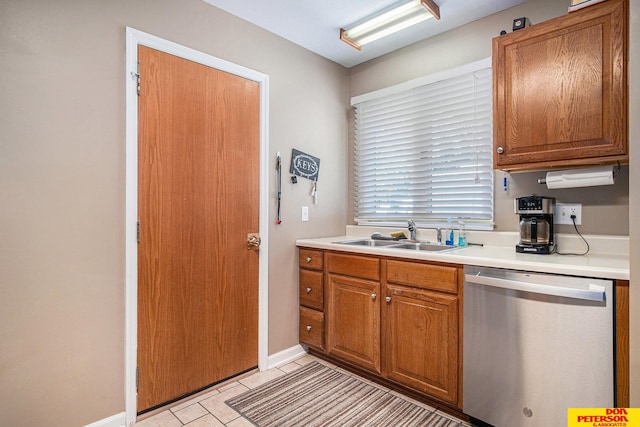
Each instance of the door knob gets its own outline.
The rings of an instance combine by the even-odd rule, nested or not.
[[[498,147],[496,150],[498,154],[503,154],[504,152],[504,148],[502,147]]]
[[[313,288],[307,287],[306,289],[306,293],[310,293],[312,289]]]
[[[372,300],[375,300],[377,296],[378,295],[374,293],[372,294],[371,295]]]
[[[309,325],[307,325],[306,328],[307,331],[311,331],[312,327]]]
[[[309,263],[313,260],[312,259],[311,257],[306,257],[306,262]]]
[[[247,235],[247,246],[248,250],[254,249],[258,249],[261,243],[261,239],[258,233],[250,233],[248,234]]]
[[[390,303],[392,299],[391,297],[386,297],[385,299],[387,303]]]

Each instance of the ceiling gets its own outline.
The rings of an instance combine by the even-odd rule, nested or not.
[[[353,66],[484,17],[524,2],[527,0],[435,0],[440,8],[441,20],[430,19],[419,24],[364,46],[360,52],[339,40],[339,30],[363,20],[397,2],[397,0],[230,0],[203,0],[208,3],[278,35],[290,41],[346,67]]]

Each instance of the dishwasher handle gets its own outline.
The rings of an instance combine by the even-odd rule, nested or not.
[[[558,286],[553,286],[516,280],[512,280],[483,275],[480,271],[476,274],[465,274],[465,281],[478,284],[495,287],[555,296],[584,300],[601,302],[605,301],[606,292],[605,287],[597,285],[589,284],[588,289],[583,289]]]

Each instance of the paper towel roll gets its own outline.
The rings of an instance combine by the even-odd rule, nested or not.
[[[600,167],[585,168],[583,169],[556,171],[551,171],[546,174],[546,184],[548,189],[556,189],[593,186],[606,185],[614,184],[613,166],[598,166]]]

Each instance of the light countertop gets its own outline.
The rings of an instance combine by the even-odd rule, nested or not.
[[[450,263],[521,270],[577,276],[612,279],[629,280],[629,255],[623,251],[614,253],[590,251],[587,255],[582,256],[553,254],[545,255],[516,253],[514,246],[505,246],[504,241],[493,243],[484,243],[484,246],[468,246],[442,252],[421,251],[392,248],[345,245],[334,243],[340,241],[366,238],[360,233],[347,235],[318,238],[300,239],[295,242],[298,247],[303,247],[345,252]]]

